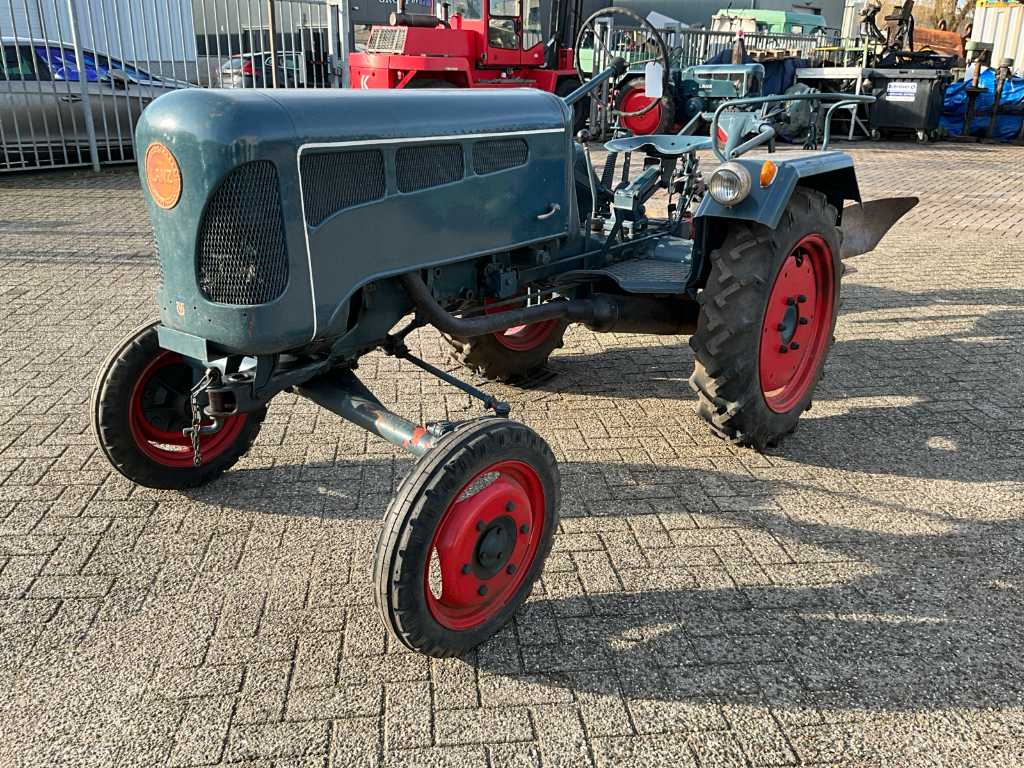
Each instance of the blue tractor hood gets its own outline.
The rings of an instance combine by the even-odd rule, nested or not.
[[[170,210],[148,200],[161,262],[160,322],[174,330],[202,337],[223,351],[268,353],[343,334],[351,296],[372,280],[563,236],[571,230],[572,112],[557,96],[537,90],[299,90],[293,91],[188,89],[161,96],[144,112],[137,127],[140,173],[146,189],[146,151],[157,142],[171,151],[180,169],[181,196]],[[558,215],[537,217],[557,205]]]

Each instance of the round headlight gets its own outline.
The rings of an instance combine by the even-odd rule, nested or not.
[[[717,202],[726,206],[736,205],[748,196],[751,186],[751,178],[749,172],[741,164],[729,162],[724,164],[715,170],[710,176],[707,187],[710,195]]]

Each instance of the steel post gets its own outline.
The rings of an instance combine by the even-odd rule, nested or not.
[[[347,59],[351,44],[351,18],[347,0],[328,0],[327,10],[328,18],[328,43],[329,49],[331,86],[344,88],[350,86]]]
[[[77,9],[74,0],[67,0],[67,5],[73,45],[79,77],[79,83],[84,115],[84,123],[86,130],[93,170],[98,173],[100,169],[94,122],[88,85],[88,77],[86,73],[80,39],[80,32]]]
[[[275,0],[267,0],[268,12],[269,40],[269,49],[271,64],[271,82],[273,89],[278,87],[276,59],[277,45],[275,38],[277,30],[277,24]]]

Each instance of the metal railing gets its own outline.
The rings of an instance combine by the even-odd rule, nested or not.
[[[161,95],[175,89],[194,87],[252,88],[257,87],[306,88],[339,86],[343,83],[342,52],[347,49],[347,36],[340,22],[340,0],[0,0],[0,39],[4,48],[0,60],[0,172],[85,166],[99,170],[100,164],[130,162],[135,159],[134,129],[144,108]]]
[[[670,50],[670,57],[674,66],[687,67],[702,64],[724,51],[733,49],[736,37],[734,32],[669,28],[659,30]],[[812,36],[808,35],[789,35],[773,33],[754,33],[743,36],[747,50],[792,50],[807,58],[813,56],[815,49],[826,47],[832,42],[833,36],[825,34]]]

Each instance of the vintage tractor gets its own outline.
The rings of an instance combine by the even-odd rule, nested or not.
[[[91,407],[98,443],[114,467],[132,481],[153,488],[184,489],[208,483],[234,464],[252,445],[275,394],[292,391],[419,457],[387,507],[373,571],[381,617],[393,636],[410,648],[435,656],[458,654],[485,640],[510,619],[540,575],[558,525],[559,473],[552,451],[535,431],[509,419],[509,405],[412,355],[404,342],[411,331],[429,324],[460,343],[470,364],[496,379],[527,371],[548,356],[571,321],[601,332],[692,334],[698,411],[716,433],[741,445],[765,448],[793,430],[808,405],[832,345],[844,257],[871,249],[913,200],[842,206],[860,198],[851,158],[841,153],[741,156],[750,141],[723,152],[691,221],[679,198],[694,169],[688,162],[710,139],[674,135],[620,139],[610,149],[644,156],[643,172],[609,189],[600,184],[572,135],[572,105],[603,79],[621,75],[621,61],[566,98],[533,89],[301,92],[186,90],[164,95],[146,110],[139,122],[140,170],[160,256],[159,316],[118,343],[99,372]],[[479,399],[492,415],[461,422],[415,423],[387,410],[358,378],[357,363],[373,349],[401,358]],[[657,191],[671,196],[667,219],[651,218],[644,206]]]

